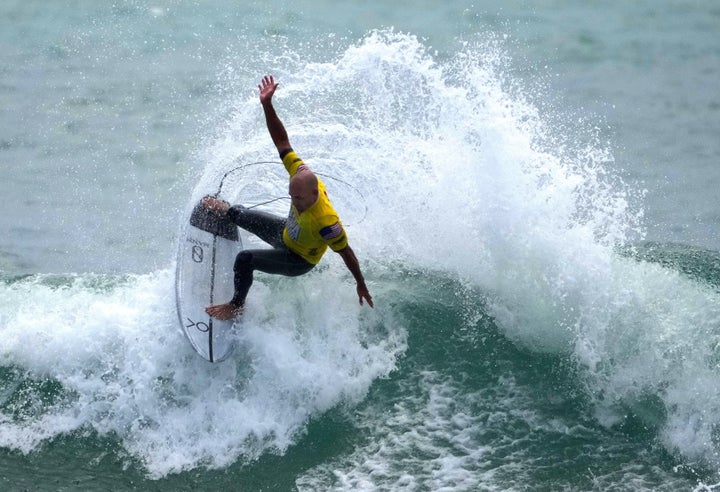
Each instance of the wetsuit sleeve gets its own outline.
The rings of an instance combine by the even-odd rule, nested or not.
[[[240,222],[239,219],[240,216],[246,208],[241,205],[234,205],[229,208],[226,215],[228,219],[236,225]]]

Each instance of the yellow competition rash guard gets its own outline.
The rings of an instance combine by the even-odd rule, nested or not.
[[[284,245],[310,263],[317,264],[329,246],[334,251],[339,251],[348,246],[348,240],[346,234],[337,214],[329,200],[324,183],[318,179],[318,200],[308,209],[300,215],[292,204],[283,234]],[[295,152],[291,150],[281,158],[283,163],[291,178],[305,165]]]

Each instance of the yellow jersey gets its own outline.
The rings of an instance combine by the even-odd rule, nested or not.
[[[296,207],[291,205],[285,229],[283,231],[283,242],[291,250],[310,263],[317,264],[329,246],[333,251],[339,251],[348,246],[348,240],[342,224],[327,195],[324,183],[318,179],[318,199],[313,205],[302,213],[298,213]],[[282,157],[283,163],[291,178],[305,165],[295,152],[291,150]]]

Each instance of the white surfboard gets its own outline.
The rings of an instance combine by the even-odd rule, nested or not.
[[[232,299],[234,291],[233,275],[233,267],[236,256],[242,248],[242,242],[238,233],[238,228],[231,222],[212,213],[199,202],[194,208],[181,236],[177,261],[176,280],[176,300],[178,316],[181,326],[194,349],[204,358],[210,362],[220,362],[229,356],[234,349],[232,332],[234,320],[222,321],[211,317],[204,311],[207,306],[227,302]]]

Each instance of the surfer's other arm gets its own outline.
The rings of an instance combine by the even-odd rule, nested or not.
[[[267,126],[271,138],[279,153],[282,154],[291,148],[288,135],[284,126],[278,116],[272,104],[272,98],[279,84],[275,82],[273,75],[264,76],[262,82],[258,86],[260,91],[259,95],[261,104],[264,112]]]
[[[362,305],[365,299],[370,307],[374,307],[372,298],[365,283],[364,278],[361,272],[358,260],[351,247],[348,244],[344,249],[337,251],[343,259],[347,267],[357,282],[357,291],[360,304]]]

